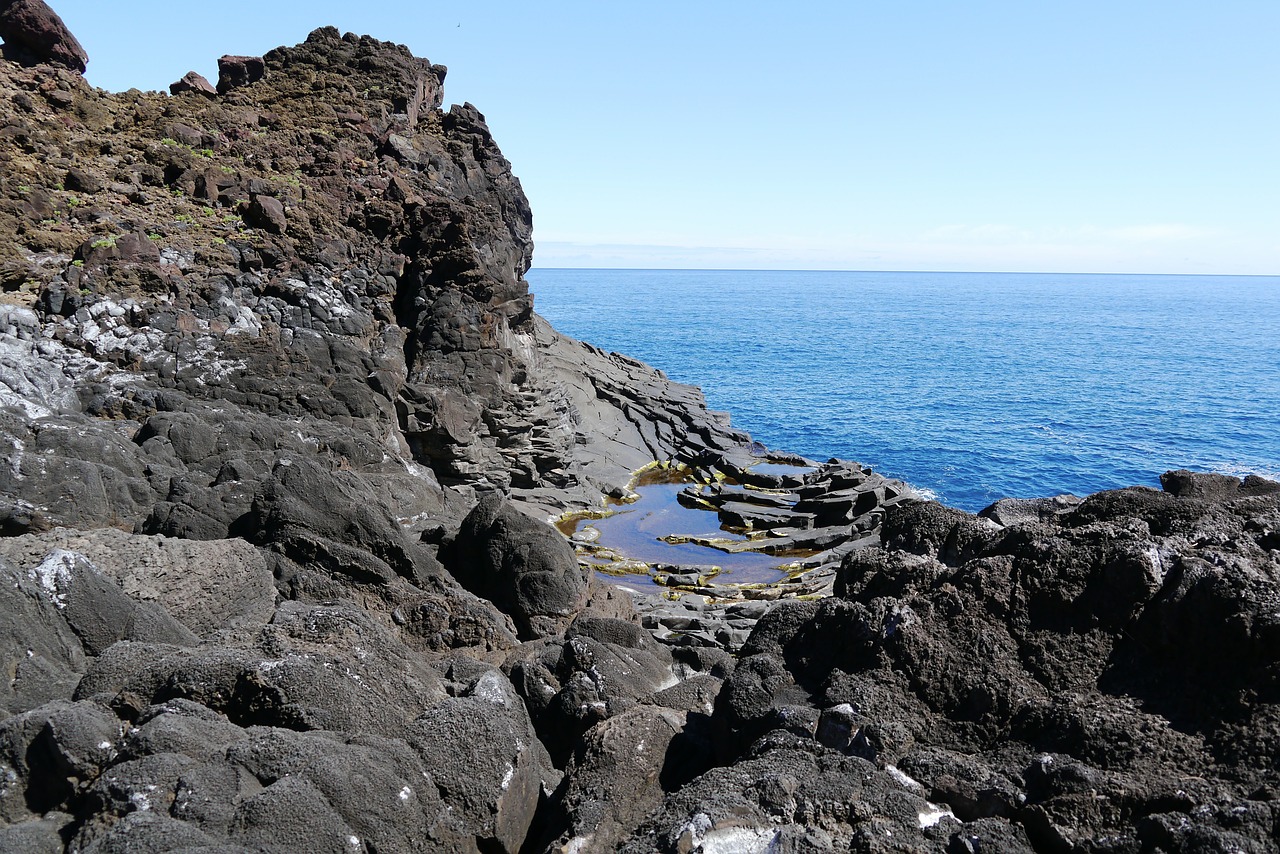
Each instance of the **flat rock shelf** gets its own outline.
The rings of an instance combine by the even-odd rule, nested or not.
[[[637,604],[659,633],[674,625],[688,626],[682,618],[691,607],[701,615],[694,631],[708,631],[734,650],[746,634],[719,631],[727,608],[743,601],[830,595],[840,563],[851,552],[880,544],[880,524],[888,508],[921,500],[906,484],[882,477],[856,463],[834,460],[821,464],[791,456],[738,457],[698,466],[667,461],[651,463],[635,473],[626,490],[605,500],[602,509],[564,513],[555,524],[569,538],[584,568],[605,580],[641,594]]]

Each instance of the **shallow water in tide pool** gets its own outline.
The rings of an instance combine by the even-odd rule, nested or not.
[[[658,538],[672,534],[738,540],[743,538],[720,529],[717,515],[709,511],[688,508],[678,503],[677,496],[688,483],[659,483],[637,487],[638,502],[610,507],[614,514],[602,519],[579,521],[574,529],[579,532],[592,527],[600,533],[596,545],[606,547],[628,558],[652,564],[719,566],[722,572],[714,579],[721,583],[764,583],[777,581],[786,573],[778,567],[795,559],[752,552],[729,553],[713,548],[690,543],[670,544]],[[608,582],[652,590],[653,586],[649,576],[641,573],[622,574],[600,573]]]

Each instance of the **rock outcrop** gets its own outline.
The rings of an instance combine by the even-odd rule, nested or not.
[[[88,60],[87,53],[56,13],[42,0],[5,0],[0,6],[0,39],[4,41],[3,52],[6,58],[27,64],[54,63],[81,73],[85,71]]]
[[[170,93],[106,93],[87,85],[76,40],[22,16],[44,4],[14,1],[0,11],[6,58],[0,70],[0,616],[0,851],[451,851],[1268,851],[1280,832],[1280,484],[1171,471],[1157,490],[998,503],[976,517],[921,500],[908,487],[841,460],[775,475],[752,468],[765,454],[691,389],[636,361],[562,337],[535,314],[524,277],[532,257],[530,206],[475,106],[442,107],[445,71],[399,46],[326,28],[262,57],[222,57],[218,87],[189,74]],[[601,582],[546,519],[631,497],[632,474],[658,460],[691,475],[681,497],[734,535],[715,547],[802,556],[779,584],[732,585],[689,566],[662,567],[663,595],[629,594]]]

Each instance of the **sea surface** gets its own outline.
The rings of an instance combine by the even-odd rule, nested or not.
[[[536,309],[563,333],[646,361],[676,380],[701,387],[711,408],[731,412],[733,423],[767,446],[821,460],[832,457],[856,460],[931,493],[945,503],[975,512],[1002,497],[1032,497],[1157,483],[1160,473],[1175,468],[1280,477],[1280,277],[1124,275],[534,269],[528,275]]]

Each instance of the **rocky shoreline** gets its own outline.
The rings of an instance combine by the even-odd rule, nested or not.
[[[0,3],[0,234],[0,638],[0,851],[753,852],[759,851],[1275,852],[1280,823],[1280,483],[1170,471],[1160,491],[1135,487],[1091,496],[1001,501],[976,516],[941,506],[852,462],[797,460],[757,446],[690,388],[643,364],[561,336],[536,314],[524,277],[532,257],[530,206],[475,106],[442,107],[445,70],[396,45],[325,28],[263,57],[224,57],[216,86],[191,73],[165,93],[106,93],[84,82],[85,51],[40,0]],[[665,532],[723,553],[769,555],[790,567],[774,581],[743,583],[707,564],[646,564],[647,594],[610,585],[596,541],[547,522],[595,518],[636,498],[637,475],[658,464],[680,475],[676,500],[713,520],[716,533]]]

